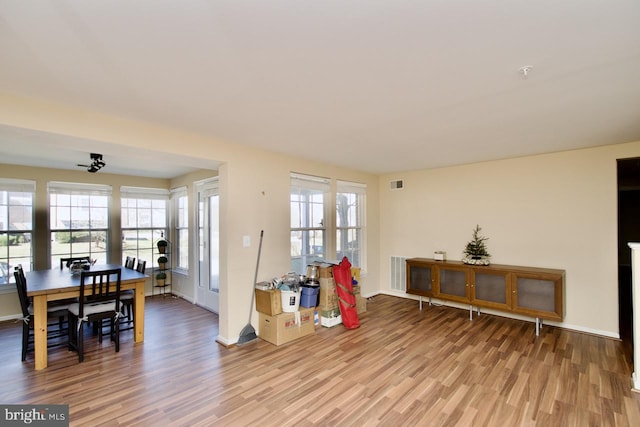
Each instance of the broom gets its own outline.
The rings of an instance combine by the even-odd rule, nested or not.
[[[257,339],[257,336],[255,330],[251,324],[251,318],[252,316],[255,297],[255,290],[254,288],[257,281],[258,270],[260,259],[263,236],[264,231],[261,229],[259,247],[257,259],[256,268],[252,289],[252,295],[250,308],[249,315],[249,320],[247,325],[241,330],[239,338],[237,344],[242,345]]]

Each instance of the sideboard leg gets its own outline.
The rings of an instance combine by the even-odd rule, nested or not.
[[[419,296],[419,310],[422,311],[422,296]]]
[[[541,320],[538,318],[536,318],[536,336],[539,336],[540,325],[539,321]]]
[[[469,319],[470,321],[473,320],[473,307],[471,304],[469,307],[469,316],[470,314]]]
[[[477,308],[477,315],[480,316],[481,312],[479,305]]]

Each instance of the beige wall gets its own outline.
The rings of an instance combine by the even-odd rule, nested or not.
[[[259,232],[265,230],[258,280],[266,280],[289,270],[289,173],[293,171],[332,178],[355,181],[368,184],[367,217],[367,263],[362,282],[364,294],[389,293],[389,256],[431,256],[434,250],[446,250],[450,259],[458,259],[476,224],[483,228],[495,263],[559,268],[566,269],[566,308],[563,326],[613,336],[618,336],[617,314],[616,159],[640,156],[640,142],[597,148],[430,170],[401,173],[378,177],[350,170],[235,145],[194,134],[0,94],[0,124],[21,127],[136,148],[147,153],[151,150],[220,163],[221,227],[221,277],[220,342],[233,343],[248,319]],[[405,190],[389,191],[389,180],[405,179]],[[241,243],[244,235],[252,236],[252,245],[246,249]],[[252,312],[253,322],[257,323],[257,314]]]
[[[380,176],[380,252],[381,278],[389,277],[389,260],[391,256],[432,257],[435,250],[446,250],[448,259],[459,260],[476,224],[482,226],[482,234],[488,237],[488,248],[494,263],[566,269],[565,316],[564,327],[618,337],[617,264],[617,196],[616,159],[640,156],[640,142],[610,146],[430,170]],[[404,179],[405,190],[389,191],[389,180]],[[380,287],[383,292],[393,293],[383,279]]]
[[[134,121],[91,113],[0,93],[0,124],[87,139],[87,152],[91,152],[92,140],[101,145],[109,144],[136,148],[145,155],[149,155],[150,150],[206,161],[222,165],[218,168],[221,202],[221,269],[219,341],[226,344],[233,343],[248,320],[252,293],[258,242],[260,230],[265,232],[258,280],[266,280],[283,274],[289,270],[290,258],[289,213],[289,173],[293,171],[332,178],[332,186],[337,178],[368,184],[367,225],[371,231],[367,242],[368,270],[362,281],[363,290],[372,293],[378,290],[378,218],[377,177],[363,173],[240,146],[190,133]],[[241,244],[244,235],[252,236],[252,245],[247,248]],[[257,313],[252,310],[253,323],[257,324]]]

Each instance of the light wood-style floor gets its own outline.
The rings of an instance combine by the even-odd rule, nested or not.
[[[180,299],[156,297],[147,299],[145,343],[134,345],[131,331],[122,332],[121,353],[115,353],[107,338],[101,347],[94,339],[88,341],[85,362],[78,364],[76,355],[63,348],[50,349],[49,369],[34,372],[32,352],[25,363],[20,362],[20,324],[12,322],[0,323],[0,404],[69,404],[71,426],[251,426],[332,426],[336,425],[433,426],[437,425],[482,426],[640,426],[640,395],[632,392],[630,358],[619,341],[545,326],[536,339],[534,324],[485,314],[469,322],[467,311],[444,307],[430,307],[421,312],[416,301],[378,295],[368,305],[359,329],[350,331],[341,326],[316,329],[316,334],[279,347],[260,340],[229,349],[216,344],[217,316]]]

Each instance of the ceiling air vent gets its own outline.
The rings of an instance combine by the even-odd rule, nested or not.
[[[404,187],[403,180],[395,180],[390,182],[390,189],[393,190],[402,190]]]

